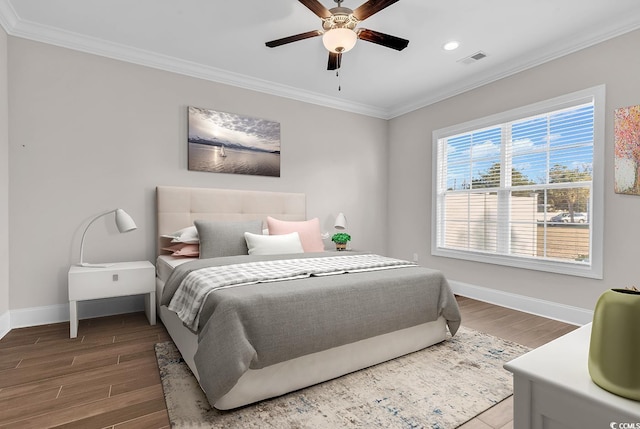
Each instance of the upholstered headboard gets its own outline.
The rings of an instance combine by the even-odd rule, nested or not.
[[[306,195],[301,193],[292,193],[201,188],[158,186],[156,190],[157,198],[157,229],[158,244],[157,253],[167,243],[159,236],[163,234],[169,234],[183,228],[193,225],[194,220],[236,221],[261,219],[266,223],[266,217],[270,216],[283,220],[300,221],[306,219]]]

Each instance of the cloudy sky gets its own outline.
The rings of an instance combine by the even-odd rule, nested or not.
[[[231,142],[250,147],[271,151],[280,150],[280,126],[278,122],[244,116],[195,107],[189,107],[189,137],[199,137],[209,139],[215,139],[222,142]]]

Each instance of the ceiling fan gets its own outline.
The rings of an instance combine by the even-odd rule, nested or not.
[[[324,45],[329,52],[327,70],[337,70],[341,67],[342,54],[352,49],[358,39],[374,43],[400,51],[407,47],[409,41],[398,37],[363,28],[355,29],[359,23],[374,14],[400,0],[369,0],[354,10],[341,6],[342,0],[334,0],[338,6],[328,9],[317,0],[298,0],[322,20],[322,30],[315,30],[267,42],[266,46],[271,48],[297,41],[322,35]]]

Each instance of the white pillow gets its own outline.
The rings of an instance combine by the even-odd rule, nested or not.
[[[303,253],[304,251],[300,239],[299,234],[295,232],[289,234],[275,235],[262,235],[245,232],[244,234],[248,249],[248,253],[251,255],[269,255],[280,254]]]
[[[191,226],[179,230],[170,234],[161,235],[161,237],[167,238],[171,238],[173,243],[178,243],[195,244],[199,243],[199,238],[197,230],[195,226]]]

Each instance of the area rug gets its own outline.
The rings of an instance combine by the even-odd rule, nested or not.
[[[503,364],[527,352],[529,348],[486,334],[462,327],[455,336],[429,348],[320,384],[234,410],[220,411],[210,407],[195,378],[172,342],[156,343],[156,351],[169,417],[173,428],[323,428],[411,428],[454,429],[503,400],[512,394],[512,374],[503,369]]]

